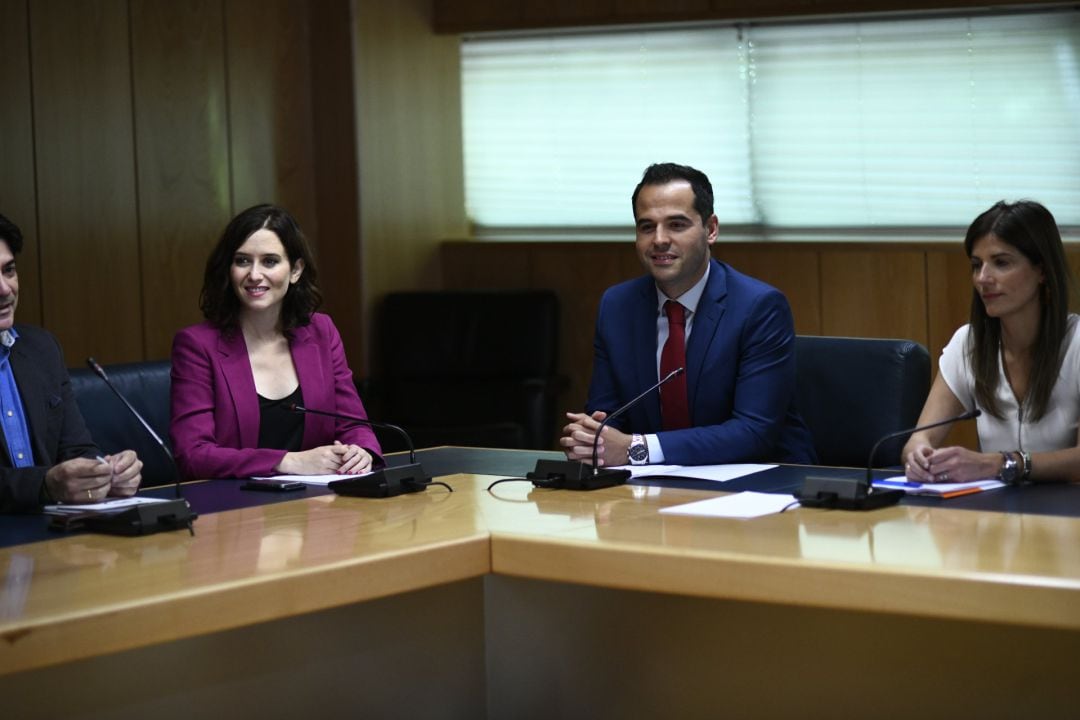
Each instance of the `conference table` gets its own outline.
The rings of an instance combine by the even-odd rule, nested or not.
[[[591,492],[539,489],[524,481],[488,486],[499,478],[522,476],[543,452],[434,447],[418,454],[427,470],[452,486],[383,500],[340,497],[313,486],[293,495],[242,492],[236,480],[185,483],[184,494],[199,513],[194,537],[183,531],[136,537],[48,533],[41,517],[0,517],[0,690],[6,717],[101,717],[264,716],[509,718],[678,717],[1077,717],[1080,693],[1073,666],[1080,654],[1080,485],[1009,488],[946,501],[913,499],[870,513],[801,508],[750,520],[665,515],[659,510],[737,490],[792,491],[809,474],[850,475],[858,470],[780,466],[727,483],[649,479]]]

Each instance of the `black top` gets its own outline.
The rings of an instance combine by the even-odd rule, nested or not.
[[[299,451],[302,446],[304,427],[304,414],[290,411],[291,404],[303,405],[303,398],[299,384],[294,392],[282,399],[272,400],[259,395],[260,421],[258,447],[263,448],[283,449],[289,451]]]

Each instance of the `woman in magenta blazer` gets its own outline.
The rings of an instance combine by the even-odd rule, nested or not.
[[[297,223],[285,210],[266,204],[247,209],[229,223],[207,262],[200,304],[207,321],[181,330],[173,340],[170,436],[181,473],[190,478],[246,477],[277,474],[357,474],[382,464],[379,444],[369,426],[353,421],[290,411],[293,404],[315,410],[366,418],[337,330],[328,315],[313,312],[321,302],[312,253]]]

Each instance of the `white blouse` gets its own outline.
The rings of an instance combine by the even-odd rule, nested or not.
[[[978,406],[984,412],[976,421],[980,447],[983,452],[1022,450],[1034,453],[1076,447],[1080,420],[1080,335],[1077,331],[1079,316],[1071,313],[1067,319],[1067,329],[1063,341],[1065,352],[1057,381],[1052,390],[1046,414],[1035,424],[1025,418],[1006,378],[1000,352],[998,356],[999,376],[995,397],[1004,419],[995,418],[976,402],[974,376],[970,359],[973,350],[969,345],[970,325],[964,325],[958,330],[943,350],[939,363],[939,370],[946,383],[968,412]]]

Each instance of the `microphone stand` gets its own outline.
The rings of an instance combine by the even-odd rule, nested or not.
[[[803,487],[794,495],[802,506],[811,507],[854,510],[871,510],[896,504],[906,494],[903,489],[875,488],[872,483],[872,468],[875,456],[880,446],[888,440],[960,421],[976,418],[981,414],[981,410],[975,409],[954,417],[932,423],[887,434],[879,439],[871,449],[864,478],[833,478],[809,476],[805,479]]]
[[[175,476],[174,491],[176,499],[158,503],[141,504],[118,512],[88,512],[76,517],[85,528],[98,533],[126,535],[142,535],[185,528],[194,536],[193,523],[198,516],[182,496],[180,488],[180,474],[176,467],[174,457],[166,444],[145,419],[111,381],[104,370],[91,356],[86,361],[91,370],[100,377],[168,457]]]
[[[537,487],[574,490],[593,490],[625,484],[632,474],[630,470],[618,470],[598,467],[598,447],[601,433],[608,423],[632,408],[645,397],[685,371],[682,367],[672,371],[658,382],[610,414],[602,421],[595,434],[592,450],[592,464],[577,460],[538,460],[533,472],[527,473],[526,477]]]
[[[386,498],[408,493],[423,492],[433,481],[416,459],[414,444],[406,431],[397,425],[373,421],[357,416],[305,408],[294,403],[289,406],[292,412],[307,413],[356,422],[375,428],[387,429],[397,433],[406,441],[409,454],[409,464],[392,467],[388,466],[366,475],[346,479],[331,481],[327,486],[338,495],[374,498]],[[444,483],[436,482],[446,487],[452,492],[452,488]]]

